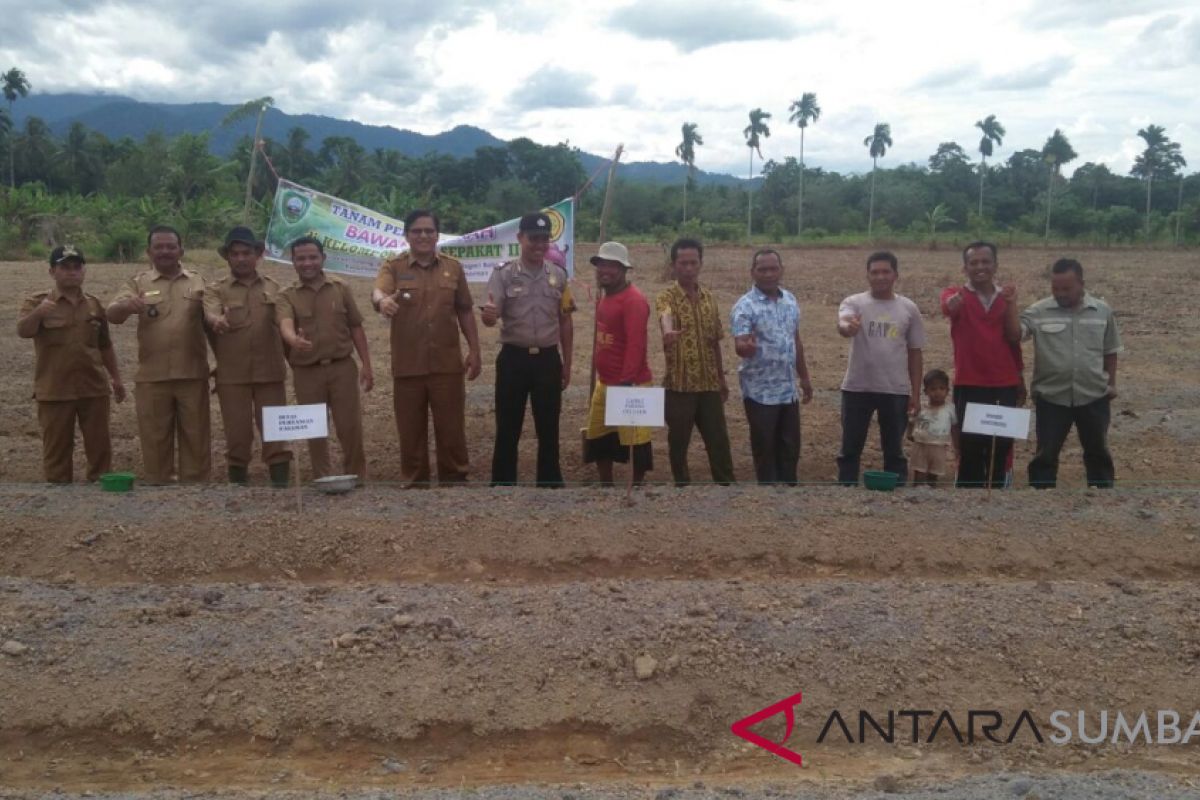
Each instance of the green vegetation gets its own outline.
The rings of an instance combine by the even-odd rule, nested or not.
[[[698,184],[692,179],[697,147],[704,143],[695,123],[684,123],[676,155],[687,169],[682,186],[617,180],[608,235],[631,241],[667,241],[684,232],[714,242],[763,241],[853,246],[867,241],[937,245],[938,239],[958,241],[983,235],[1006,244],[1036,244],[1050,241],[1086,244],[1194,244],[1200,241],[1200,173],[1184,177],[1185,159],[1161,126],[1151,125],[1137,132],[1147,144],[1128,177],[1116,175],[1103,164],[1085,163],[1064,179],[1060,167],[1078,157],[1062,130],[1055,130],[1040,150],[1021,148],[1002,161],[988,161],[1007,132],[992,114],[974,124],[982,133],[977,164],[957,142],[942,142],[927,163],[880,169],[877,162],[893,144],[890,126],[880,122],[863,142],[872,158],[872,172],[861,176],[802,166],[804,130],[821,117],[815,94],[805,92],[789,109],[802,135],[800,159],[765,160],[760,176],[740,185]],[[316,144],[304,128],[291,128],[284,141],[244,137],[227,158],[212,153],[207,133],[111,140],[76,123],[59,138],[40,118],[30,116],[18,130],[11,123],[11,105],[29,92],[29,82],[18,68],[1,75],[8,108],[0,107],[0,152],[13,188],[0,188],[0,257],[39,256],[58,243],[72,240],[100,258],[120,260],[139,257],[148,225],[165,222],[181,229],[189,246],[208,245],[245,217],[258,231],[265,229],[275,183],[273,173],[399,218],[415,207],[431,207],[442,216],[445,231],[471,231],[574,194],[586,179],[577,150],[565,144],[543,146],[521,137],[501,147],[481,147],[469,158],[432,155],[414,159],[391,150],[367,151],[352,138],[332,136]],[[581,196],[576,233],[584,241],[598,237],[603,192],[592,190]],[[770,114],[756,107],[744,132],[751,169],[768,131]],[[245,104],[231,116],[261,117],[274,101],[267,96]],[[737,222],[744,208],[747,225]]]

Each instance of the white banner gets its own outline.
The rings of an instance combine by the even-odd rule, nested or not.
[[[326,253],[325,271],[371,278],[376,277],[380,261],[408,250],[402,222],[366,208],[285,180],[280,180],[265,240],[265,256],[270,260],[290,264],[289,243],[303,236],[311,236],[321,241]],[[486,282],[494,268],[519,256],[517,237],[518,219],[513,219],[463,235],[442,235],[437,246],[440,251],[463,262],[468,282]],[[546,259],[563,267],[573,278],[574,240],[574,200],[566,198],[543,210],[551,219],[551,243]]]

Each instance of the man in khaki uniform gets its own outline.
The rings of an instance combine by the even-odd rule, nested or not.
[[[373,388],[373,375],[363,321],[350,289],[341,279],[324,273],[325,254],[321,242],[313,237],[302,237],[291,244],[292,260],[299,280],[282,291],[277,298],[276,313],[284,343],[290,349],[288,360],[292,367],[296,399],[299,404],[327,403],[343,453],[343,473],[357,475],[360,483],[366,478],[366,463],[363,445],[362,418],[359,391],[368,392]],[[315,478],[331,475],[328,440],[322,438],[307,440]],[[352,356],[356,350],[362,363],[361,374]]]
[[[276,298],[281,289],[274,279],[259,274],[257,268],[265,247],[249,228],[239,226],[230,230],[218,252],[230,266],[230,274],[209,285],[204,296],[205,319],[213,333],[212,344],[217,363],[216,384],[225,431],[228,476],[231,483],[247,483],[256,426],[261,434],[263,406],[286,406],[284,352],[275,313]],[[278,487],[288,486],[291,452],[285,442],[262,442],[262,457],[268,468],[272,484]]]
[[[93,481],[111,469],[111,448],[109,428],[109,382],[117,402],[123,402],[125,394],[103,307],[97,298],[81,291],[85,276],[84,253],[70,245],[54,248],[49,260],[54,289],[27,297],[18,315],[17,335],[34,339],[36,357],[34,395],[38,402],[38,417],[43,436],[43,458],[46,481],[66,484],[73,480],[74,429],[78,419],[88,464],[87,479]]]
[[[147,252],[154,268],[135,274],[107,307],[107,317],[112,324],[123,324],[132,314],[138,317],[138,369],[135,379],[135,398],[146,483],[169,484],[175,471],[175,443],[179,443],[178,479],[182,482],[204,482],[210,477],[211,457],[207,346],[203,320],[204,281],[199,274],[181,265],[183,250],[180,235],[174,228],[159,225],[149,231]]]
[[[461,262],[436,251],[440,224],[434,212],[420,209],[407,215],[404,233],[410,251],[381,264],[372,298],[375,308],[390,320],[391,358],[394,389],[394,408],[401,449],[401,481],[405,486],[429,485],[428,418],[432,409],[436,445],[438,482],[465,482],[470,467],[465,431],[465,377],[473,381],[481,371],[480,343],[472,307],[472,298]],[[467,340],[468,354],[464,364],[459,337],[460,330]]]

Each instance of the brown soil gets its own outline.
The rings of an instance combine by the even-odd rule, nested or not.
[[[0,349],[5,382],[0,434],[7,457],[0,465],[0,643],[17,645],[0,658],[0,785],[11,791],[353,791],[358,789],[570,784],[587,793],[625,786],[670,792],[698,781],[736,791],[774,785],[819,791],[918,786],[1012,773],[1089,775],[1134,768],[1185,786],[1199,778],[1195,746],[1054,746],[1023,735],[1009,745],[960,745],[948,734],[923,742],[850,744],[839,734],[816,743],[826,715],[907,709],[999,710],[1010,724],[1026,708],[1042,727],[1054,709],[1133,712],[1175,709],[1187,722],[1195,711],[1200,647],[1200,494],[1195,490],[1197,323],[1185,308],[1197,275],[1187,254],[1086,253],[1089,285],[1119,310],[1126,346],[1112,439],[1121,487],[1111,492],[1081,489],[1078,448],[1065,452],[1062,490],[979,493],[916,489],[890,495],[829,487],[647,487],[625,505],[622,490],[455,489],[401,492],[390,486],[396,458],[383,324],[368,323],[381,385],[367,402],[368,453],[376,483],[343,498],[288,492],[222,486],[139,489],[128,495],[38,485],[40,448],[29,388],[33,347],[11,335]],[[837,395],[846,345],[832,331],[837,300],[862,285],[861,253],[805,250],[783,254],[805,313],[804,335],[819,393],[805,414],[804,480],[829,480],[838,436]],[[949,364],[946,325],[932,316],[937,288],[957,279],[956,253],[901,252],[904,289],[930,316],[928,366]],[[800,769],[732,736],[730,723],[795,692],[804,692],[789,746],[805,755]],[[468,428],[478,476],[485,474],[492,432],[490,366],[469,392]],[[583,418],[586,359],[579,355],[564,411],[564,450],[569,480],[588,481],[572,432]],[[706,273],[725,311],[745,284],[748,251],[711,251]],[[1005,252],[1004,265],[1031,299],[1042,294],[1048,252]],[[132,406],[113,412],[119,464],[138,464]],[[735,397],[729,406],[736,468],[751,474],[744,421]],[[640,283],[652,292],[662,285],[660,251],[635,247]],[[88,286],[106,297],[133,266],[92,265]],[[45,283],[40,265],[8,264],[20,295]],[[117,344],[128,373],[134,340],[128,326],[117,329]],[[577,353],[591,341],[582,282]],[[667,475],[665,441],[658,437],[658,479]],[[778,717],[759,729],[777,741],[784,735]],[[217,464],[221,469],[219,413],[214,412]],[[1018,447],[1018,483],[1031,449]],[[0,321],[15,326],[15,297]],[[706,473],[697,441],[692,470]],[[489,331],[484,364],[496,350]]]

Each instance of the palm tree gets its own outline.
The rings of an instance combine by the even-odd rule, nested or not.
[[[986,158],[993,154],[993,144],[1000,145],[1006,133],[1004,126],[997,120],[995,114],[990,114],[984,120],[976,121],[975,126],[981,130],[983,134],[978,148],[981,154],[978,214],[982,219],[983,211],[984,185],[986,173]]]
[[[19,98],[23,98],[28,95],[31,85],[22,71],[16,67],[12,67],[0,77],[0,83],[2,83],[4,96],[8,104],[8,113],[10,125],[16,123],[12,111],[13,104]],[[10,188],[15,188],[14,165],[14,149],[12,138],[9,137],[9,166]]]
[[[93,139],[89,138],[86,127],[78,120],[71,124],[69,131],[63,139],[62,147],[59,151],[59,162],[67,184],[82,194],[87,194],[95,190],[98,179],[104,169],[100,158],[95,151]]]
[[[1136,159],[1130,174],[1145,179],[1147,184],[1145,234],[1148,239],[1150,234],[1152,180],[1156,177],[1163,179],[1174,176],[1176,171],[1187,165],[1181,153],[1179,143],[1171,142],[1165,134],[1165,128],[1152,124],[1138,131],[1138,135],[1146,142],[1146,149]]]
[[[287,142],[285,149],[288,167],[287,174],[290,179],[301,182],[307,174],[309,165],[311,161],[311,154],[307,147],[307,143],[311,137],[307,130],[299,126],[288,129]]]
[[[762,156],[760,146],[761,138],[769,138],[770,132],[765,120],[770,119],[772,115],[758,107],[749,112],[750,123],[743,131],[750,154],[749,181],[753,179],[753,158],[756,150],[761,160]],[[751,239],[752,231],[752,209],[753,187],[750,183],[747,188],[748,200],[747,239]]]
[[[868,239],[871,235],[873,227],[873,211],[875,192],[875,186],[877,166],[877,159],[885,155],[888,147],[893,145],[890,130],[890,125],[886,123],[876,123],[873,133],[863,140],[863,144],[868,147],[873,161],[873,166],[871,178],[868,225]]]
[[[11,151],[12,144],[12,140],[11,136],[13,125],[9,112],[0,107],[0,138],[4,141],[6,149]]]
[[[1060,129],[1056,128],[1043,147],[1042,154],[1045,161],[1050,164],[1052,168],[1049,180],[1047,199],[1047,213],[1045,233],[1045,239],[1049,238],[1052,204],[1054,187],[1056,180],[1059,176],[1061,165],[1075,159],[1077,155]]]
[[[803,196],[805,163],[804,159],[805,141],[805,131],[808,124],[818,122],[821,112],[815,93],[804,92],[799,100],[792,102],[789,108],[791,114],[788,121],[795,123],[801,131],[800,170],[799,178],[798,199],[798,216],[797,235],[801,235],[803,228]]]
[[[683,224],[686,225],[687,217],[687,193],[688,185],[693,179],[695,156],[695,146],[704,144],[702,137],[698,132],[698,124],[685,122],[682,126],[682,140],[675,150],[675,155],[685,164],[687,171],[685,178],[683,198]]]
[[[233,124],[243,119],[257,115],[257,120],[251,150],[249,168],[246,186],[243,216],[243,222],[249,225],[252,200],[252,191],[258,151],[260,147],[260,137],[263,119],[267,109],[273,106],[275,101],[269,96],[264,96],[247,102],[231,111],[222,121],[221,126],[227,126]]]

